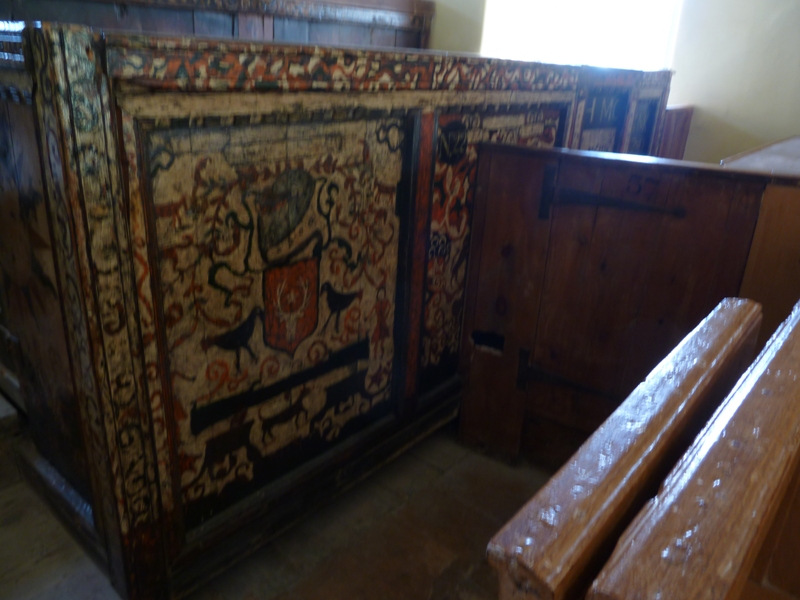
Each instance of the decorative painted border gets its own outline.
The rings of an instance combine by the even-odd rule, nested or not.
[[[338,92],[404,90],[438,91],[563,91],[576,89],[581,68],[514,61],[434,54],[324,48],[304,46],[278,46],[193,40],[111,35],[108,39],[108,75],[114,79],[127,80],[155,89],[206,91],[334,91]]]
[[[98,68],[103,52],[99,38],[85,28],[45,25],[31,31],[39,91],[36,101],[41,123],[42,148],[46,148],[45,168],[50,209],[56,213],[60,261],[66,268],[69,338],[81,372],[80,397],[85,424],[91,429],[93,459],[101,463],[93,475],[93,486],[104,501],[116,502],[116,506],[103,506],[104,525],[114,584],[134,597],[153,589],[165,566],[162,544],[158,536],[159,506],[149,414],[142,396],[143,373],[135,328],[135,302],[130,244],[121,217],[122,192],[107,81]]]
[[[117,585],[124,585],[124,568],[119,552],[121,542],[115,502],[114,484],[109,476],[111,468],[98,391],[92,363],[91,346],[76,253],[72,206],[67,201],[68,189],[67,176],[75,171],[74,159],[67,141],[68,122],[63,122],[64,113],[56,109],[67,102],[63,87],[59,83],[64,77],[62,52],[58,32],[36,28],[29,31],[37,90],[34,100],[39,123],[40,146],[42,150],[43,181],[50,220],[59,290],[64,302],[64,320],[67,331],[66,337],[73,367],[73,376],[88,453],[94,498],[93,504],[96,527],[108,550],[108,566],[112,580]]]

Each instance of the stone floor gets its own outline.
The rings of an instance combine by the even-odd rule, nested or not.
[[[495,576],[484,558],[485,547],[492,534],[547,480],[549,473],[527,465],[511,467],[464,448],[457,443],[454,426],[438,432],[270,544],[189,596],[190,600],[372,600],[489,600],[497,597]],[[17,600],[92,599],[118,598],[103,575],[15,471],[9,450],[16,430],[6,419],[0,433],[0,598]]]

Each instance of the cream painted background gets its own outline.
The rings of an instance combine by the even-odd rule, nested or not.
[[[678,32],[673,67],[674,73],[670,104],[693,104],[696,108],[686,152],[686,159],[716,162],[725,157],[767,142],[800,134],[800,2],[796,0],[685,0]],[[431,41],[431,48],[474,53],[480,50],[485,0],[437,0],[437,16],[434,22]]]

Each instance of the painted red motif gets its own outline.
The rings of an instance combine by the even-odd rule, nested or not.
[[[264,337],[265,345],[293,354],[299,345],[315,331],[318,322],[319,274],[319,259],[312,258],[269,270],[264,273],[265,330]]]
[[[573,90],[577,84],[580,68],[505,60],[372,50],[352,50],[298,46],[277,46],[225,41],[204,41],[110,34],[108,38],[108,66],[111,77],[133,80],[153,88],[214,91],[229,90],[340,91],[431,90],[501,90],[540,91]]]

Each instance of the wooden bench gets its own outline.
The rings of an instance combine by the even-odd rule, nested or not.
[[[749,300],[726,299],[665,358],[536,496],[493,538],[488,548],[489,560],[500,574],[500,599],[542,598],[559,599],[581,597],[613,549],[614,541],[649,497],[656,492],[658,484],[731,388],[752,358],[761,319],[761,306]]]
[[[796,566],[799,523],[797,492],[800,454],[800,303],[718,410],[664,483],[660,492],[633,521],[592,587],[588,598],[614,600],[647,598],[682,599],[790,598],[800,595],[799,579]]]

